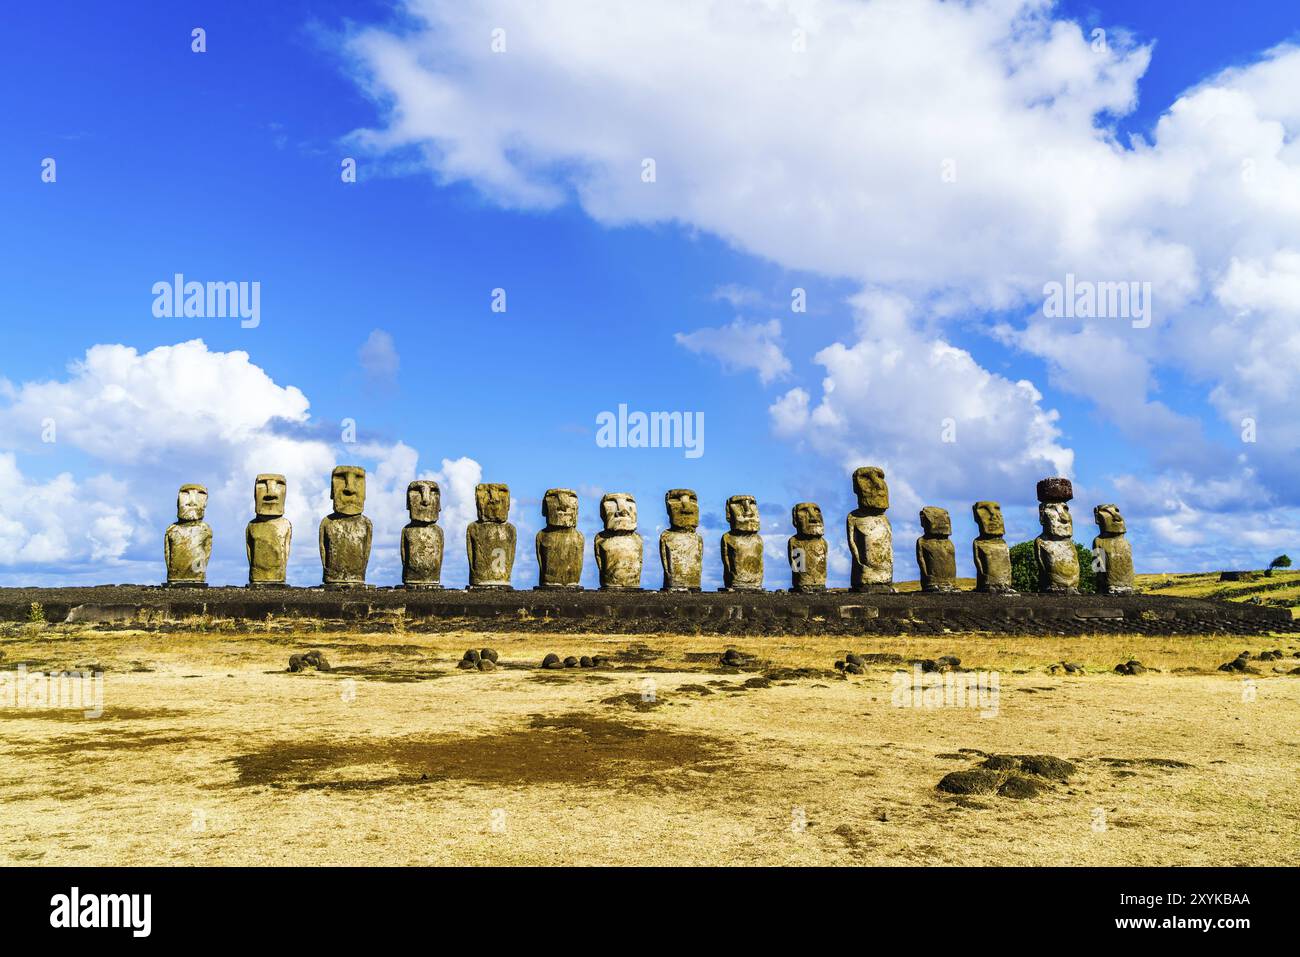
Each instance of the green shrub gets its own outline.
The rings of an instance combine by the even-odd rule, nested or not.
[[[28,620],[29,623],[45,623],[46,620],[42,604],[38,602],[31,602],[29,607]]]
[[[1034,552],[1034,541],[1028,541],[1012,546],[1010,551],[1013,587],[1018,591],[1024,593],[1039,592],[1038,570]],[[1080,567],[1080,592],[1091,594],[1096,592],[1096,575],[1092,568],[1094,559],[1092,551],[1076,542],[1075,546]]]

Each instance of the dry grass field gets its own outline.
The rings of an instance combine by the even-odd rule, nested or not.
[[[1110,637],[1037,639],[988,636],[846,639],[798,636],[736,640],[704,635],[382,634],[276,631],[105,632],[32,624],[0,632],[0,670],[54,671],[99,666],[105,671],[103,716],[87,718],[81,710],[0,706],[0,864],[153,864],[957,864],[1300,864],[1300,675],[1300,633],[1270,639]],[[931,659],[951,653],[967,668],[998,673],[997,695],[980,707],[901,707],[893,700],[895,663],[869,663],[862,675],[844,675],[832,667],[848,651]],[[943,793],[935,785],[949,772],[976,769],[991,755],[1051,755],[1074,764],[1069,778],[1028,776],[1040,786],[1032,797]],[[542,671],[537,664],[547,652],[608,656],[603,668]],[[1243,650],[1283,650],[1281,661],[1253,661],[1254,675],[1215,670]],[[459,670],[462,651],[485,646],[498,650],[501,667],[491,672]],[[290,653],[323,650],[334,670],[287,673]],[[1152,670],[1137,676],[1116,675],[1113,666],[1134,657]],[[727,646],[753,656],[739,669],[720,664]],[[1082,675],[1048,672],[1061,659],[1085,666]]]

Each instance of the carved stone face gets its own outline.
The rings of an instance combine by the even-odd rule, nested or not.
[[[477,516],[479,521],[498,524],[507,522],[509,512],[510,496],[508,485],[503,484],[478,484],[475,490],[475,497]]]
[[[866,466],[858,469],[853,473],[853,484],[859,507],[883,510],[889,508],[889,493],[883,470],[877,467]]]
[[[333,471],[331,481],[331,493],[334,511],[341,515],[360,515],[364,509],[366,490],[366,474],[364,468],[353,466],[337,466]]]
[[[973,515],[982,536],[1001,536],[1005,534],[1005,527],[1003,517],[999,503],[992,501],[975,502],[972,508]]]
[[[1103,504],[1094,508],[1094,518],[1102,534],[1114,535],[1127,533],[1125,522],[1117,506],[1113,504]]]
[[[805,502],[795,505],[792,510],[792,522],[798,534],[805,537],[819,537],[824,535],[824,520],[819,506],[814,503]]]
[[[738,495],[730,497],[727,501],[727,517],[732,532],[751,533],[759,531],[760,523],[758,508],[755,497],[748,495]]]
[[[634,497],[627,493],[608,493],[601,500],[601,515],[606,531],[635,531],[637,524],[637,509]]]
[[[1040,521],[1045,535],[1057,538],[1070,538],[1073,533],[1072,518],[1067,504],[1062,502],[1055,503],[1044,503],[1039,506]]]
[[[284,515],[287,490],[287,485],[284,475],[266,473],[256,476],[254,493],[255,503],[255,514],[260,517],[280,517]]]
[[[432,523],[436,522],[440,513],[440,488],[437,483],[431,480],[416,480],[408,483],[407,496],[407,506],[410,517],[413,521]]]
[[[946,537],[951,535],[952,528],[949,513],[943,508],[929,506],[923,508],[920,513],[920,519],[925,536]]]
[[[578,498],[575,491],[567,489],[550,489],[545,493],[542,505],[542,510],[548,526],[560,528],[576,528],[578,511]]]
[[[207,492],[205,486],[194,484],[181,485],[178,493],[177,506],[177,513],[178,521],[185,522],[200,521],[204,518],[207,500]]]
[[[670,523],[674,528],[694,530],[699,526],[699,510],[698,499],[694,490],[684,489],[673,489],[666,493],[665,502]]]

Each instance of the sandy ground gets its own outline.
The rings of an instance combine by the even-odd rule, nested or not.
[[[923,639],[761,638],[735,645],[756,658],[740,670],[718,663],[727,639],[711,636],[555,636],[524,634],[103,633],[29,624],[0,632],[0,671],[104,668],[104,714],[93,719],[74,709],[0,706],[0,864],[1102,864],[1300,864],[1300,684],[1297,634],[1272,639],[1132,637],[1053,639],[950,636]],[[979,707],[899,707],[893,699],[896,665],[883,662],[847,678],[831,667],[847,650],[929,658],[955,653],[966,667],[998,673],[998,692]],[[1076,765],[1068,781],[1045,781],[1035,797],[954,796],[935,789],[946,773],[978,767],[977,754],[1052,754]],[[610,655],[608,669],[543,671],[536,666],[546,652]],[[1282,649],[1286,660],[1253,662],[1259,675],[1228,675],[1212,669],[1244,650]],[[465,648],[497,648],[503,667],[489,673],[455,668]],[[288,655],[322,649],[334,671],[287,674]],[[1133,656],[1157,671],[1134,677],[1112,674],[1114,664]],[[1085,664],[1084,675],[1048,674],[1047,665],[1063,659]]]

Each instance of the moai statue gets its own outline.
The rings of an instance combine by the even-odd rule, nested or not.
[[[1101,533],[1092,542],[1098,592],[1113,595],[1132,595],[1136,591],[1131,546],[1126,537],[1126,526],[1118,507],[1113,504],[1103,504],[1094,508],[1094,517]]]
[[[322,519],[319,527],[318,540],[323,570],[323,583],[327,589],[361,588],[365,586],[365,577],[371,548],[373,531],[370,519],[363,514],[366,492],[366,474],[364,468],[356,466],[336,466],[331,475],[331,495],[334,512]]]
[[[440,513],[440,487],[434,480],[418,479],[408,483],[407,504],[410,521],[402,530],[400,549],[403,585],[410,590],[436,590],[442,588],[440,578],[444,544],[444,531],[436,524]]]
[[[958,592],[956,581],[955,547],[950,538],[952,529],[949,513],[943,508],[928,506],[921,509],[919,516],[924,534],[916,540],[916,553],[922,592]]]
[[[859,468],[853,474],[853,485],[859,508],[850,512],[846,521],[848,544],[852,559],[850,584],[854,592],[893,593],[892,529],[885,513],[889,505],[889,493],[883,469],[868,466]]]
[[[1067,478],[1048,478],[1037,483],[1037,493],[1042,534],[1035,539],[1035,556],[1039,572],[1039,588],[1041,592],[1052,593],[1077,594],[1080,578],[1080,570],[1076,548],[1072,538],[1073,532],[1072,519],[1067,502],[1073,497],[1072,484]]]
[[[1013,586],[1010,553],[1004,538],[1005,526],[999,502],[979,501],[972,506],[973,516],[978,528],[978,536],[973,542],[973,554],[976,573],[976,591],[981,592],[1012,595],[1016,593]]]
[[[670,527],[661,533],[659,545],[663,576],[663,591],[701,591],[703,541],[697,530],[699,523],[699,507],[696,493],[689,489],[672,489],[665,494],[665,501]]]
[[[292,525],[284,516],[287,492],[287,484],[284,475],[265,473],[256,476],[254,490],[255,518],[246,525],[246,553],[249,566],[249,587],[285,587],[292,534]]]
[[[543,497],[542,512],[546,520],[546,527],[536,533],[535,544],[539,573],[538,589],[582,590],[580,582],[584,559],[584,535],[577,529],[578,507],[578,495],[571,489],[549,489]]]
[[[596,534],[594,541],[594,552],[600,580],[602,590],[640,590],[643,556],[643,539],[637,532],[637,509],[634,497],[627,493],[611,493],[603,496],[600,507],[604,530]]]
[[[792,591],[802,593],[824,592],[826,588],[827,546],[824,536],[824,522],[820,507],[813,503],[805,502],[794,505],[791,515],[796,534],[788,539],[787,550],[792,576]]]
[[[207,502],[207,491],[203,485],[185,484],[180,487],[177,500],[177,521],[167,528],[164,541],[164,552],[167,575],[166,586],[206,588],[206,569],[211,555],[212,539],[211,527],[203,521]]]
[[[726,511],[730,529],[721,537],[721,549],[724,583],[723,591],[761,591],[763,587],[763,543],[759,534],[760,520],[756,499],[750,495],[734,495],[727,500]]]
[[[478,484],[475,490],[477,519],[466,527],[466,538],[469,566],[469,588],[477,590],[510,590],[516,543],[516,527],[507,521],[510,507],[510,491],[506,484]]]

